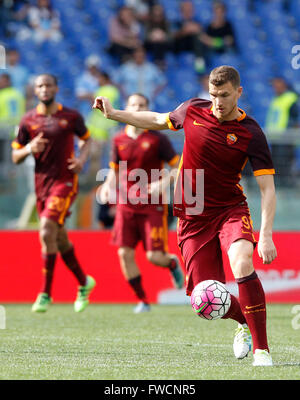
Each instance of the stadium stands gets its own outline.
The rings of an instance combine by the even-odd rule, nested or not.
[[[211,62],[208,69],[220,64],[232,64],[240,69],[247,95],[242,100],[243,106],[255,116],[259,123],[264,124],[265,111],[272,94],[268,81],[271,76],[279,73],[289,80],[295,80],[297,72],[291,68],[292,49],[293,45],[300,37],[300,6],[298,0],[290,0],[288,9],[284,8],[282,0],[265,1],[255,1],[255,7],[253,11],[249,11],[247,0],[226,0],[228,18],[235,28],[239,54],[226,54],[212,57]],[[83,66],[84,59],[91,53],[98,52],[102,59],[103,67],[112,71],[116,66],[116,62],[106,52],[108,44],[108,21],[116,12],[117,8],[124,4],[123,0],[104,1],[94,0],[86,2],[79,0],[73,0],[66,2],[59,0],[52,0],[53,7],[59,11],[62,24],[63,40],[57,43],[48,42],[38,45],[29,40],[18,42],[12,39],[1,38],[4,44],[16,46],[20,51],[24,62],[35,74],[47,70],[57,74],[60,78],[61,94],[60,100],[72,106],[77,106],[74,94],[74,79]],[[169,88],[158,97],[155,105],[157,109],[164,111],[169,110],[171,106],[197,94],[197,77],[193,67],[194,59],[192,54],[183,54],[176,58],[171,54],[166,57],[167,63],[166,73],[169,83]],[[207,25],[211,18],[212,13],[211,8],[205,0],[194,0],[194,5],[198,16],[203,25]],[[179,1],[173,0],[160,0],[165,9],[167,17],[171,23],[179,17]],[[183,86],[182,79],[175,79],[181,75],[187,79]]]

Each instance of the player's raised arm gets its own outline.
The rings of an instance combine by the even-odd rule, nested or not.
[[[99,109],[107,119],[110,119],[140,128],[154,130],[159,130],[168,129],[168,125],[167,121],[168,113],[160,113],[149,111],[134,111],[122,110],[114,109],[108,99],[105,97],[100,96],[95,99],[93,106],[94,109]]]

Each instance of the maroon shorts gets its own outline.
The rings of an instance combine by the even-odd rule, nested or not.
[[[77,191],[77,182],[64,182],[56,181],[51,187],[46,198],[42,199],[37,196],[37,200],[36,204],[38,213],[40,218],[45,217],[52,220],[56,222],[60,225],[64,225],[65,219],[67,217],[71,214],[69,209],[76,197]]]
[[[256,241],[253,232],[253,225],[248,206],[246,203],[238,206],[232,207],[213,217],[204,217],[198,220],[186,220],[180,219],[178,223],[178,242],[185,265],[186,273],[186,292],[189,296],[193,289],[199,282],[209,279],[214,279],[225,283],[225,275],[223,267],[222,249],[227,253],[232,243],[239,239],[246,239],[256,245]]]
[[[126,247],[135,248],[140,240],[142,241],[145,251],[154,251],[156,250],[166,252],[168,251],[168,232],[167,217],[166,213],[152,213],[146,214],[136,213],[133,211],[122,210],[118,208],[115,219],[112,235],[112,243],[119,247]]]

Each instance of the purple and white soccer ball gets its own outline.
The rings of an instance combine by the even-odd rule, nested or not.
[[[218,319],[225,315],[229,309],[231,304],[231,298],[230,294],[223,283],[215,280],[205,280],[196,285],[192,292],[191,297],[191,302],[193,309],[198,316],[205,319],[209,320],[213,320]]]

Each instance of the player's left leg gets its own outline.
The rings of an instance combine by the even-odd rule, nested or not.
[[[266,321],[266,305],[264,289],[254,269],[252,260],[254,247],[252,241],[240,239],[232,243],[228,251],[229,259],[233,274],[238,284],[239,292],[239,299],[242,311],[245,317],[252,336],[253,341],[254,365],[272,365],[272,360],[269,351],[267,336]]]
[[[139,301],[138,305],[134,309],[135,313],[150,311],[150,305],[144,287],[141,273],[135,259],[135,249],[140,239],[139,230],[137,224],[137,216],[134,212],[121,209],[122,208],[117,207],[117,212],[115,217],[112,235],[112,243],[118,247],[118,255],[123,276]]]
[[[155,265],[167,268],[169,269],[171,273],[174,286],[178,289],[182,288],[184,284],[184,277],[178,257],[174,254],[167,253],[163,251],[159,250],[147,250],[146,255],[148,261]]]
[[[183,287],[184,283],[184,275],[178,257],[174,254],[168,253],[168,235],[167,212],[162,213],[153,213],[146,215],[141,215],[138,221],[146,256],[149,261],[155,265],[167,268],[170,270],[174,286],[179,289]]]
[[[42,251],[43,267],[43,274],[44,272],[42,287],[38,296],[32,307],[32,312],[46,312],[51,301],[51,292],[53,280],[57,251],[57,246],[56,239],[58,231],[58,227],[55,222],[45,217],[41,217],[40,222],[40,226],[39,235],[41,246]]]
[[[75,253],[74,248],[72,244],[69,240],[66,229],[62,226],[58,229],[57,239],[57,243],[58,249],[65,264],[75,276],[79,284],[78,292],[76,300],[74,304],[74,310],[79,313],[85,309],[89,302],[89,296],[91,292],[95,287],[96,283],[93,277],[86,275],[81,266]]]
[[[135,249],[128,246],[122,246],[118,248],[118,255],[122,272],[125,279],[128,283],[139,301],[138,305],[134,308],[134,312],[138,313],[150,311],[150,305],[145,291],[143,285],[141,273],[135,260]]]

